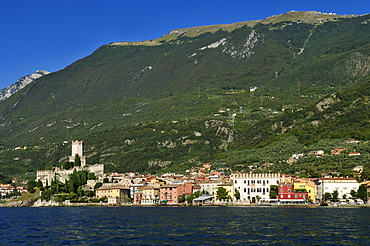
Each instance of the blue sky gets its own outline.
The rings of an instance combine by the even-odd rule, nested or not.
[[[0,0],[0,26],[1,30],[0,43],[0,89],[7,87],[21,77],[41,69],[53,72],[60,70],[77,60],[87,56],[102,45],[119,41],[139,41],[159,38],[174,29],[216,24],[229,24],[242,21],[263,19],[271,15],[280,14],[293,10],[302,11],[314,10],[327,13],[332,12],[339,14],[365,14],[370,13],[370,0],[364,0],[287,0],[283,1],[275,0],[244,1],[226,0],[105,0]]]

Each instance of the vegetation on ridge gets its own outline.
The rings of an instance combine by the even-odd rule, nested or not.
[[[234,30],[221,29],[203,32],[195,36],[181,34],[170,40],[161,40],[160,46],[132,45],[104,45],[87,57],[75,62],[61,71],[44,76],[0,104],[0,133],[3,150],[0,154],[0,166],[3,173],[9,175],[34,175],[34,171],[60,165],[69,153],[69,144],[62,145],[64,141],[79,139],[86,141],[88,159],[91,164],[100,163],[105,164],[108,171],[146,171],[150,172],[186,170],[203,162],[214,162],[219,167],[229,167],[233,170],[244,169],[246,165],[253,164],[273,163],[270,170],[294,172],[300,171],[310,175],[336,168],[350,169],[354,164],[353,159],[366,165],[369,134],[368,106],[370,61],[370,26],[369,15],[347,18],[333,16],[334,19],[315,22],[281,19],[298,13],[290,13],[273,20],[238,26]],[[336,165],[335,158],[324,158],[326,165],[310,157],[301,160],[295,165],[288,165],[285,161],[295,152],[306,152],[319,142],[340,143],[351,138],[362,140],[361,144],[352,150],[359,148],[366,154],[350,159],[342,158],[340,167]],[[13,151],[16,146],[28,146],[28,149]],[[314,171],[308,170],[307,163]]]

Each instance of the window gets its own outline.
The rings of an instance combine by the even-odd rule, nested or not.
[[[235,180],[235,184],[237,184],[237,180]]]
[[[246,180],[244,180],[244,184],[246,184]]]
[[[257,184],[261,184],[261,180],[257,180]]]
[[[280,188],[280,192],[283,192],[285,190],[281,189]]]

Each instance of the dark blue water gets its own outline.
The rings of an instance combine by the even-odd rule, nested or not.
[[[50,208],[0,208],[0,245],[366,245],[370,244],[370,208],[366,207],[352,208],[322,208],[260,207],[54,207]]]

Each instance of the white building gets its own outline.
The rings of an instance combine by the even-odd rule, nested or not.
[[[221,180],[204,180],[198,184],[201,186],[201,190],[202,194],[204,192],[211,195],[215,195],[217,192],[218,187],[223,183]]]
[[[86,164],[86,156],[85,158],[83,150],[84,146],[84,141],[80,141],[76,140],[77,141],[72,141],[72,152],[70,158],[69,156],[69,161],[71,162],[75,162],[75,158],[77,154],[80,158],[81,162],[81,167],[84,167]]]
[[[338,198],[343,198],[343,195],[346,195],[347,199],[351,197],[351,191],[353,190],[357,192],[358,188],[359,188],[359,184],[355,178],[323,178],[317,180],[317,199],[322,200],[323,200],[324,196],[325,193],[329,193],[332,194],[336,189],[338,192]]]
[[[269,194],[271,185],[278,185],[280,178],[280,173],[233,173],[232,177],[235,191],[238,190],[240,194],[240,200],[245,202],[250,201],[256,199],[258,195],[261,199],[261,200],[268,201],[270,200]]]

